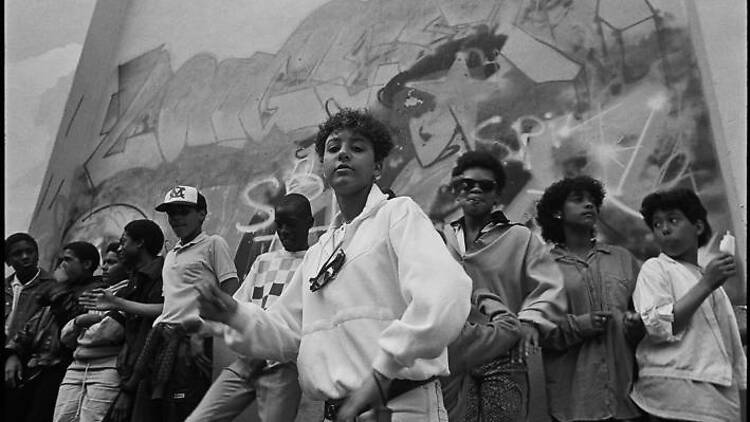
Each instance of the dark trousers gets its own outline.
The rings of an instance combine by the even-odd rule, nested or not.
[[[13,389],[5,387],[5,402],[3,407],[4,421],[31,422],[43,422],[52,421],[59,388],[67,369],[66,365],[57,365],[42,369],[33,379],[25,380],[21,386]]]
[[[144,360],[151,363],[144,380],[139,385],[135,399],[131,421],[145,422],[156,421],[173,422],[184,421],[197,406],[211,384],[212,338],[200,338],[186,334],[177,328],[159,324],[151,330],[144,347],[146,356],[139,357],[139,366]]]

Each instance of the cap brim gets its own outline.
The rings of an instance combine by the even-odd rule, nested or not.
[[[181,205],[192,206],[190,207],[198,208],[197,204],[193,202],[185,201],[170,201],[172,202],[167,202],[159,204],[155,209],[156,211],[163,212],[167,211],[167,210],[170,206]]]

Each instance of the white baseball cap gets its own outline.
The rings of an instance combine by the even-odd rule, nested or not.
[[[207,209],[205,197],[194,187],[182,185],[178,185],[169,190],[165,195],[164,201],[155,207],[156,211],[165,212],[169,205],[186,205],[195,207],[199,209]]]

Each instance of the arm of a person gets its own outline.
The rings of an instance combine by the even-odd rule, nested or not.
[[[227,294],[232,295],[236,292],[239,286],[239,282],[235,265],[229,248],[226,242],[222,237],[216,236],[213,244],[211,262],[212,266],[221,289]]]
[[[284,362],[294,361],[297,356],[301,335],[302,307],[302,293],[305,286],[302,279],[302,271],[298,268],[289,284],[283,291],[281,295],[267,311],[257,305],[250,302],[238,302],[236,311],[230,315],[226,323],[224,338],[227,345],[236,352],[247,356]]]
[[[76,347],[79,334],[84,330],[88,329],[92,326],[99,322],[104,318],[104,314],[94,313],[85,313],[77,316],[68,321],[61,330],[60,335],[61,342],[72,349]]]
[[[543,243],[530,232],[526,248],[524,267],[525,276],[523,283],[525,296],[518,314],[519,321],[532,323],[542,336],[546,335],[548,331],[555,329],[556,325],[553,321],[563,320],[567,313],[567,303],[564,291],[563,275],[559,268],[546,249]]]
[[[458,337],[470,311],[472,282],[469,277],[451,256],[428,218],[413,201],[402,200],[398,209],[393,211],[388,236],[397,264],[398,277],[402,295],[407,300],[407,306],[400,318],[394,321],[382,331],[378,344],[380,348],[373,362],[373,369],[389,378],[395,378],[402,369],[412,366],[417,359],[431,359],[440,355],[452,341]]]
[[[220,284],[221,290],[228,294],[232,295],[238,290],[239,286],[239,282],[237,277],[232,277],[222,281]]]
[[[29,319],[19,331],[11,338],[7,342],[5,346],[5,356],[13,354],[18,356],[24,362],[30,353],[31,346],[33,339],[40,327],[40,322],[45,312],[50,312],[48,307],[41,308],[33,315]]]
[[[673,311],[675,302],[669,282],[666,271],[656,259],[652,258],[644,263],[639,272],[632,298],[635,310],[640,314],[646,333],[651,339],[666,342],[680,341],[681,333],[673,331],[674,315]]]
[[[163,309],[163,303],[142,303],[115,296],[113,300],[114,306],[114,310],[120,311],[128,314],[141,316],[149,318],[155,318],[159,316]]]
[[[502,302],[498,296],[488,292],[483,292],[481,288],[473,293],[472,307],[474,312],[478,312],[487,316],[490,320],[483,323],[465,322],[458,337],[448,347],[450,374],[457,374],[465,372],[474,367],[491,361],[508,352],[517,344],[521,337],[520,324],[517,318]]]
[[[674,303],[673,310],[672,334],[674,335],[680,332],[687,327],[692,317],[700,306],[711,294],[713,290],[709,285],[701,280],[682,297]]]
[[[582,343],[588,339],[598,335],[604,331],[598,330],[593,325],[591,314],[576,315],[566,314],[564,318],[556,322],[556,326],[541,337],[541,344],[543,348],[559,351],[564,351],[572,347]]]

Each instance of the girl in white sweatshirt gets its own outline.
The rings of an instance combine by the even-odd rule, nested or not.
[[[374,182],[381,175],[384,160],[393,145],[386,127],[366,112],[344,109],[322,124],[316,140],[316,151],[321,159],[325,180],[333,190],[340,210],[328,231],[309,249],[293,279],[278,301],[266,311],[250,303],[239,304],[209,283],[199,283],[201,316],[228,324],[225,340],[235,351],[260,358],[297,362],[301,386],[312,398],[326,400],[327,419],[352,420],[362,412],[358,420],[370,420],[392,412],[393,421],[447,421],[439,383],[434,377],[448,375],[447,345],[456,338],[468,315],[470,306],[471,280],[448,252],[431,222],[416,203],[405,197],[387,198]]]

